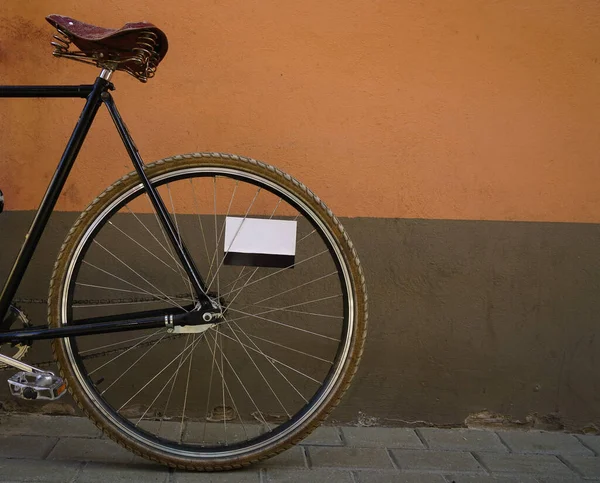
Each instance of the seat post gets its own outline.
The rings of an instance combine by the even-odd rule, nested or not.
[[[108,82],[112,76],[112,75],[114,72],[114,70],[106,68],[103,68],[100,74],[99,73],[99,77],[107,81]]]

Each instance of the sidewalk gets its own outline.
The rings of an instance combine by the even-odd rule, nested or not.
[[[169,470],[136,457],[101,435],[91,422],[84,418],[57,416],[1,415],[0,420],[0,482],[37,482],[184,483],[188,482],[241,483],[291,482],[296,483],[346,482],[351,483],[440,483],[447,482],[466,483],[509,482],[532,483],[566,483],[584,481],[600,481],[600,436],[579,435],[534,431],[495,431],[459,429],[449,430],[426,428],[415,429],[399,428],[321,427],[302,444],[272,459],[245,470],[226,473],[188,473]]]

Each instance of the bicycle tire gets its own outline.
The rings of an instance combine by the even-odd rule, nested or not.
[[[208,453],[201,448],[195,453],[191,450],[179,453],[174,448],[178,445],[166,446],[149,444],[145,432],[129,428],[124,417],[108,403],[92,384],[86,368],[78,364],[78,348],[75,338],[53,340],[52,346],[60,372],[67,382],[69,390],[79,407],[106,435],[127,449],[140,456],[175,468],[204,471],[216,471],[240,468],[276,455],[301,441],[321,423],[339,402],[356,372],[363,350],[367,327],[367,299],[364,275],[354,247],[339,221],[320,199],[297,180],[275,168],[250,158],[217,153],[193,153],[164,159],[146,166],[146,174],[152,183],[162,177],[170,180],[189,172],[215,172],[215,179],[230,171],[242,178],[246,176],[287,196],[311,217],[310,221],[323,230],[319,235],[336,250],[336,263],[340,265],[351,301],[347,317],[352,320],[352,327],[343,329],[349,334],[344,342],[346,349],[337,349],[336,357],[344,357],[335,361],[336,367],[326,374],[318,401],[315,395],[310,403],[314,406],[297,413],[270,437],[267,431],[257,443],[232,443],[233,451],[226,446],[221,450],[217,447]],[[111,215],[117,200],[125,198],[141,185],[137,174],[133,172],[123,177],[108,188],[89,205],[80,216],[65,239],[57,259],[51,280],[49,296],[49,323],[52,328],[68,325],[71,309],[68,305],[76,283],[72,280],[75,265],[83,263],[78,257],[85,257],[83,246],[96,236],[98,228]],[[219,334],[214,336],[213,360],[216,355]],[[226,367],[221,355],[222,378],[224,380]],[[224,343],[221,335],[221,354],[225,352]],[[215,234],[217,228],[215,207]],[[188,353],[194,353],[195,345]]]

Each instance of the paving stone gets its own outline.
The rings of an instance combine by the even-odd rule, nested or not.
[[[62,483],[71,481],[82,465],[81,463],[59,462],[40,460],[0,459],[0,480],[5,483],[10,481],[15,482],[33,482],[56,483]]]
[[[92,438],[101,436],[101,432],[88,418],[40,415],[4,415],[0,417],[0,434],[5,435],[33,435],[59,437],[88,437]]]
[[[179,422],[171,421],[141,421],[138,426],[152,434],[156,435],[169,440],[179,440],[181,432],[181,426]]]
[[[216,423],[192,422],[187,425],[184,435],[184,441],[192,443],[213,442],[225,443],[227,441],[228,443],[245,440],[249,437],[255,437],[264,432],[262,426],[258,424],[251,424],[229,423],[226,427],[221,423]]]
[[[470,453],[466,452],[435,451],[429,450],[425,451],[411,450],[391,450],[399,469],[404,470],[447,472],[461,472],[484,473],[485,471]]]
[[[428,473],[424,474],[410,473],[403,473],[395,471],[358,471],[354,473],[355,475],[356,483],[445,483],[446,481],[442,475]]]
[[[498,436],[492,431],[468,429],[448,429],[422,428],[418,430],[428,445],[430,449],[437,450],[470,451],[486,451],[506,453],[508,452],[507,448],[503,445]]]
[[[316,447],[308,447],[309,460],[314,468],[365,468],[393,469],[392,463],[385,449],[381,448],[327,447]]]
[[[343,442],[340,436],[339,428],[335,427],[319,427],[300,443],[303,445],[336,446],[342,446]]]
[[[598,481],[596,480],[591,480],[587,479],[585,480],[582,478],[576,476],[570,477],[565,477],[543,476],[536,476],[535,479],[536,483],[580,483],[585,481],[589,482],[590,481]]]
[[[446,481],[452,483],[538,483],[537,479],[531,476],[501,476],[479,475],[446,475]]]
[[[580,440],[588,447],[598,455],[600,455],[600,436],[594,435],[577,435],[576,438]]]
[[[43,436],[8,436],[4,437],[0,437],[0,457],[5,458],[32,458],[43,459],[57,443],[58,438],[47,437]]]
[[[600,478],[600,457],[589,457],[573,455],[565,456],[564,455],[564,459],[586,478]]]
[[[131,463],[134,458],[134,454],[126,450],[112,441],[101,439],[87,439],[83,440],[78,438],[66,438],[60,440],[48,456],[48,459],[53,460],[90,461],[95,461],[109,463]]]
[[[575,476],[572,471],[553,455],[516,454],[478,453],[478,457],[485,466],[493,473],[508,473],[539,474],[551,476]]]
[[[87,463],[74,481],[77,483],[103,483],[107,482],[116,483],[166,483],[169,477],[169,473],[167,468],[162,466],[152,464],[148,462],[147,466],[141,465],[115,464],[93,463]]]
[[[204,473],[192,472],[177,472],[173,475],[172,480],[168,480],[169,482],[178,483],[261,483],[260,471],[254,467],[249,469],[231,471],[231,472]]]
[[[313,469],[314,470],[272,470],[268,469],[266,473],[266,482],[271,483],[354,483],[350,471]]]
[[[299,446],[295,446],[284,452],[276,456],[263,461],[257,464],[256,467],[263,468],[279,468],[277,467],[286,468],[307,468],[303,448]]]
[[[510,448],[515,453],[526,453],[559,454],[563,455],[574,454],[593,456],[593,453],[587,448],[576,438],[572,435],[563,433],[557,433],[538,431],[498,431],[498,435]]]
[[[424,447],[414,430],[406,428],[384,428],[362,427],[343,427],[342,432],[348,446],[359,447],[380,447],[395,448],[420,449]]]

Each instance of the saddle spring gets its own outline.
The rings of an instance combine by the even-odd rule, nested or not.
[[[54,47],[53,55],[58,57],[63,56],[70,54],[69,49],[72,42],[69,36],[62,30],[57,28],[57,34],[53,35],[53,39],[50,44]]]
[[[158,46],[158,35],[150,30],[145,30],[140,32],[136,45],[131,51],[133,55],[129,56],[122,56],[114,58],[106,58],[103,52],[85,52],[70,50],[72,43],[70,36],[60,28],[57,28],[57,34],[53,35],[53,40],[50,42],[54,49],[52,53],[55,57],[63,57],[95,65],[113,70],[121,70],[128,73],[144,83],[155,75],[159,61]],[[140,70],[136,70],[127,65],[129,63],[134,63],[143,68]]]
[[[142,66],[145,66],[145,70],[142,74],[133,72],[126,68],[124,69],[129,73],[143,82],[145,82],[155,75],[159,59],[157,47],[158,47],[158,35],[150,30],[145,30],[140,33],[138,38],[136,47],[132,49],[134,56],[130,60]]]
[[[63,57],[90,64],[100,65],[100,60],[104,57],[102,53],[92,54],[92,57],[85,53],[80,51],[73,51],[69,50],[71,46],[72,42],[71,38],[66,32],[59,28],[57,28],[57,34],[53,35],[53,39],[50,44],[54,47],[52,54],[56,57]]]

